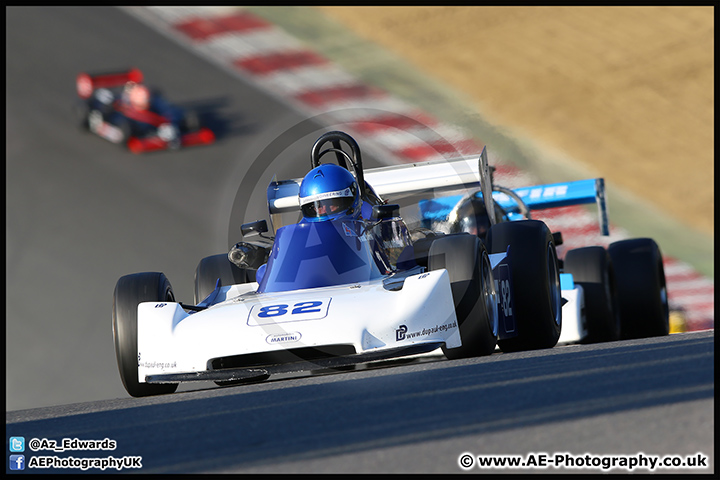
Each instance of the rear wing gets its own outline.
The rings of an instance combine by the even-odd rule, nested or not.
[[[87,99],[92,95],[93,91],[99,88],[110,88],[122,86],[126,83],[130,81],[137,83],[141,83],[143,79],[143,74],[138,68],[132,68],[127,70],[121,71],[87,74],[89,73],[79,73],[76,79],[76,86],[78,95],[83,99]]]
[[[607,209],[605,187],[603,178],[596,178],[576,181],[519,188],[512,191],[531,210],[537,210],[584,204],[596,203],[598,208],[598,214],[601,233],[605,236],[609,236],[609,225]],[[496,202],[510,212],[519,212],[519,203],[505,191],[501,190],[493,193]]]
[[[493,186],[493,200],[506,211],[512,219],[521,214],[526,217],[530,218],[530,211],[584,204],[596,203],[598,207],[599,222],[602,235],[609,236],[609,226],[604,179],[598,178],[575,181],[510,189],[498,186]],[[422,218],[429,221],[445,221],[457,205],[468,196],[456,195],[442,198],[420,201],[420,207]],[[481,197],[483,192],[477,191],[471,195]]]

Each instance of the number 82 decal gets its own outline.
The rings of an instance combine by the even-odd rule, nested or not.
[[[268,304],[254,304],[249,312],[248,325],[261,325],[284,322],[307,320],[314,320],[324,318],[327,314],[331,298],[320,299],[303,301]]]

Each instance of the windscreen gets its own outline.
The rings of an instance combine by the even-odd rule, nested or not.
[[[365,231],[365,222],[354,220],[331,220],[320,222],[303,222],[286,226],[278,229],[264,275],[258,289],[259,292],[276,292],[365,282],[379,278],[385,273],[385,264],[372,233]]]

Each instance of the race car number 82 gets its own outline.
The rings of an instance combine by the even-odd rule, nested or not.
[[[307,313],[320,312],[321,308],[314,308],[321,306],[323,302],[317,301],[312,301],[308,302],[301,302],[293,305],[291,314],[295,315]],[[263,318],[284,315],[288,312],[288,305],[284,304],[278,304],[280,305],[266,306],[259,309],[258,316]]]
[[[272,323],[305,320],[311,320],[324,318],[327,314],[331,298],[308,301],[303,301],[292,303],[281,303],[269,305],[255,304],[251,309],[248,320],[248,325],[260,325]]]

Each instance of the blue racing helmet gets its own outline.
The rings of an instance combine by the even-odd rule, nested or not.
[[[335,219],[355,213],[359,213],[360,196],[357,182],[352,174],[346,169],[334,164],[323,164],[311,170],[304,178],[300,186],[299,195],[301,209],[304,219],[310,222],[315,222]]]

